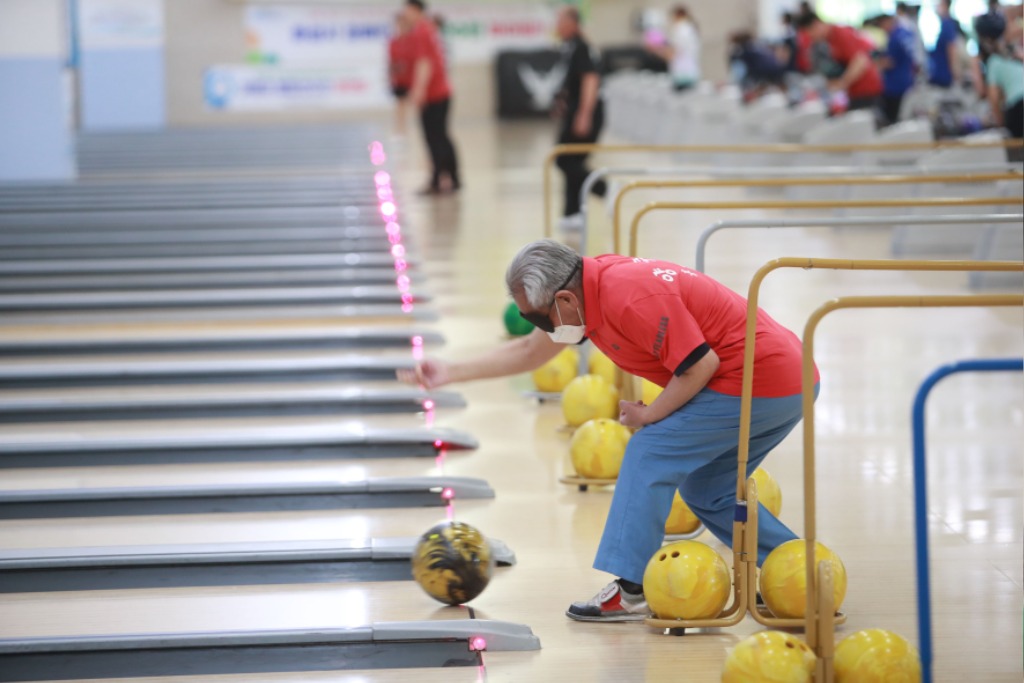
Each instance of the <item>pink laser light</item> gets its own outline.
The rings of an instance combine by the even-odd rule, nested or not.
[[[379,141],[373,141],[370,146],[370,155],[371,163],[376,166],[384,164],[387,158],[382,143]]]

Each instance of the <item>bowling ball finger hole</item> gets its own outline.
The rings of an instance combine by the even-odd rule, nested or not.
[[[678,558],[680,554],[678,551],[674,551],[671,555],[672,558]]]
[[[794,648],[794,645],[792,643],[788,642],[784,644],[787,648],[792,649]]]
[[[659,556],[659,561],[663,561],[667,559],[667,555],[665,554],[661,554],[660,558]]]

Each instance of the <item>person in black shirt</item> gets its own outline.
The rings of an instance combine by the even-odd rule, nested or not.
[[[596,143],[603,125],[604,111],[599,91],[600,85],[600,75],[598,69],[598,58],[582,35],[579,12],[576,8],[566,6],[559,11],[556,27],[559,37],[563,40],[562,55],[566,76],[556,104],[556,111],[561,117],[558,143]],[[559,155],[557,163],[565,178],[565,189],[563,229],[582,227],[580,212],[580,191],[589,172],[586,165],[587,154]],[[595,184],[593,191],[602,197],[606,188],[602,182]]]

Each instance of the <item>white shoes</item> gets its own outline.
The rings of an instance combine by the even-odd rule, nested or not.
[[[566,616],[576,621],[609,622],[641,621],[652,616],[643,594],[635,595],[624,592],[617,580],[610,583],[595,596],[588,601],[572,603],[566,612]]]
[[[577,233],[582,232],[585,227],[586,223],[585,219],[582,213],[578,213],[567,216],[560,219],[558,225],[560,231],[564,233]]]

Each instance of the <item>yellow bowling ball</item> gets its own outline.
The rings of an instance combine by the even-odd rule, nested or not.
[[[758,497],[759,502],[772,513],[776,518],[780,515],[782,507],[782,495],[781,490],[777,482],[765,469],[759,468],[752,476],[757,485]]]
[[[483,592],[490,580],[495,564],[488,541],[480,531],[468,524],[456,521],[444,521],[427,530],[419,539],[411,557],[413,578],[428,595],[441,602],[451,605],[461,604],[470,601]]]
[[[665,533],[675,535],[692,533],[701,525],[700,521],[682,499],[677,489],[675,493],[671,510],[665,524]]]
[[[588,358],[588,373],[600,376],[614,386],[616,381],[616,365],[602,352],[594,347],[591,352]]]
[[[654,401],[662,392],[663,388],[647,379],[641,379],[641,399],[645,405],[651,405]]]
[[[578,427],[589,420],[600,418],[615,419],[619,416],[618,399],[618,392],[613,385],[598,375],[589,374],[573,379],[564,389],[562,395],[562,409],[569,426]]]
[[[779,546],[770,553],[761,569],[759,585],[761,594],[767,606],[776,617],[785,618],[804,618],[806,607],[806,542],[802,539],[794,539]],[[835,610],[839,609],[845,597],[847,582],[846,570],[840,558],[823,544],[815,542],[815,560],[818,565],[824,560],[832,563],[834,587],[833,593]]]
[[[600,479],[613,479],[618,476],[627,444],[632,434],[630,430],[615,420],[600,418],[587,421],[574,432],[570,444],[570,451],[573,465],[578,475],[585,478]]]
[[[532,377],[534,384],[538,391],[550,393],[560,392],[577,376],[579,357],[576,349],[566,348],[561,351],[555,357],[533,372]]]
[[[660,619],[702,619],[718,616],[727,603],[731,587],[731,577],[729,569],[722,557],[708,545],[695,541],[685,540],[665,545],[654,554],[647,565],[643,578],[644,595],[652,612]]]
[[[750,636],[739,643],[730,651],[726,659],[721,678],[722,683],[812,683],[816,659],[814,653],[808,645],[791,634],[775,631],[763,631]]]
[[[919,683],[922,677],[920,659],[917,650],[901,636],[892,632],[880,629],[867,629],[855,633],[845,638],[837,645],[834,656],[835,683]]]

